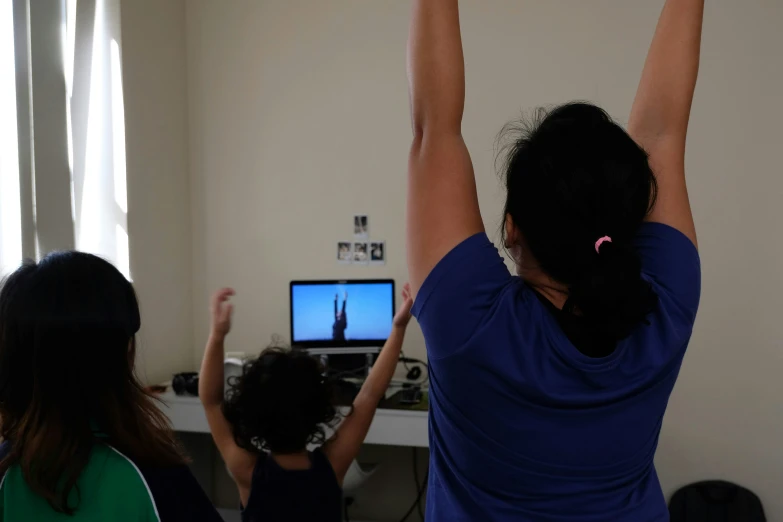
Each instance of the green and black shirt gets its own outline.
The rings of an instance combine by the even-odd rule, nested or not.
[[[68,515],[54,511],[45,499],[35,494],[28,486],[18,465],[11,466],[0,480],[0,522],[179,522],[192,521],[221,522],[221,518],[186,465],[166,468],[140,468],[129,458],[105,443],[97,443],[93,449],[88,463],[82,472],[77,484],[71,494],[70,504],[78,506],[74,515]],[[10,451],[10,442],[0,443],[0,460]]]

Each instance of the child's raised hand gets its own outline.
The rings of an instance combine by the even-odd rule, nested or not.
[[[403,288],[402,295],[403,301],[393,320],[393,325],[401,327],[406,327],[410,321],[411,317],[411,309],[413,304],[413,300],[411,295],[410,284],[406,283]]]
[[[229,288],[223,288],[215,293],[211,300],[211,323],[212,335],[216,335],[224,338],[231,330],[231,322],[233,310],[233,305],[228,301],[235,293],[233,289]]]

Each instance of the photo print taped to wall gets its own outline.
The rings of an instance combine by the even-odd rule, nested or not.
[[[368,215],[354,215],[354,237],[357,239],[367,239],[369,236],[369,230]]]
[[[370,243],[369,251],[370,259],[370,264],[375,265],[382,265],[386,263],[386,258],[385,241],[374,241]]]
[[[368,264],[369,260],[368,243],[364,242],[354,242],[353,249],[353,264]]]
[[[342,241],[337,243],[337,260],[338,264],[350,264],[353,258],[352,243],[349,241]]]

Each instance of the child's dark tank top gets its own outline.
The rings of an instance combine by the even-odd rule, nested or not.
[[[242,512],[242,522],[340,522],[342,517],[342,491],[329,460],[319,448],[310,453],[311,467],[305,470],[288,470],[281,468],[271,456],[260,456],[253,473],[250,496]]]

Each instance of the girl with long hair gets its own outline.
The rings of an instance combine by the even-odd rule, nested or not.
[[[3,442],[0,446],[0,521],[142,522],[217,521],[221,519],[187,467],[184,454],[166,418],[134,375],[135,335],[140,327],[139,307],[133,287],[114,266],[96,256],[75,252],[50,254],[38,263],[26,262],[5,280],[0,293],[0,428]]]

